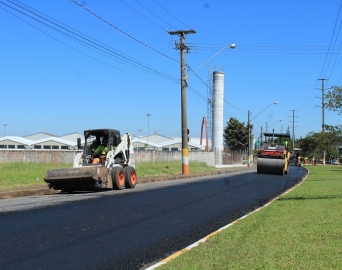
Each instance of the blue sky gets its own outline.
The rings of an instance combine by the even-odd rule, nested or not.
[[[322,83],[318,78],[326,78],[325,88],[341,85],[342,75],[340,49],[342,40],[339,31],[342,19],[339,13],[341,0],[289,0],[285,1],[267,0],[172,0],[95,0],[79,1],[83,8],[71,0],[33,0],[11,1],[1,0],[0,5],[0,25],[1,59],[0,86],[1,102],[0,111],[1,125],[0,134],[6,130],[6,135],[22,136],[44,131],[57,135],[81,132],[85,129],[110,127],[139,136],[155,133],[171,137],[181,137],[180,51],[175,49],[175,42],[179,42],[179,37],[167,32],[193,29],[197,33],[187,35],[185,40],[190,49],[186,56],[186,63],[193,71],[204,65],[188,80],[187,99],[187,116],[190,136],[200,137],[202,117],[207,116],[207,86],[209,70],[214,67],[224,70],[224,127],[232,116],[245,123],[250,109],[254,136],[259,137],[261,127],[278,132],[289,127],[292,133],[292,109],[294,113],[295,138],[303,137],[311,131],[320,132],[322,123],[321,92]],[[342,117],[333,112],[325,111],[325,124],[340,125]],[[236,44],[236,48],[221,50],[232,43]],[[270,105],[277,100],[278,105]]]

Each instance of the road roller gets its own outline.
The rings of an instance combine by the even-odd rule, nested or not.
[[[268,174],[272,174],[281,175],[288,174],[289,168],[290,155],[289,146],[290,134],[274,133],[264,133],[265,139],[262,145],[258,151],[257,158],[258,156],[257,163],[257,173]]]

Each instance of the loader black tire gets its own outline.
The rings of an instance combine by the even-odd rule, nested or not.
[[[137,178],[135,168],[131,166],[128,166],[124,168],[125,180],[125,187],[128,188],[133,188],[135,187]]]
[[[116,166],[118,167],[113,167],[111,173],[112,181],[113,185],[113,189],[118,190],[122,190],[125,186],[125,174],[122,167]]]

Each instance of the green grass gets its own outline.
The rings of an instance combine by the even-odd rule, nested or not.
[[[28,186],[38,184],[45,184],[44,179],[45,174],[48,169],[55,169],[59,168],[72,167],[72,164],[58,164],[60,165],[55,164],[37,163],[2,163],[0,166],[0,189],[4,189],[8,188]]]
[[[0,189],[5,189],[17,187],[23,187],[38,184],[46,184],[44,181],[44,177],[47,170],[61,168],[72,168],[72,164],[59,164],[37,163],[2,163],[0,166]],[[175,161],[173,162],[140,163],[136,165],[136,169],[138,177],[141,176],[170,175],[182,174],[182,166],[181,161]],[[217,170],[216,168],[207,166],[204,162],[191,162],[190,167],[190,172],[195,173],[207,171]]]
[[[251,214],[220,233],[213,236],[203,243],[166,264],[158,268],[158,270],[175,269],[280,269],[342,269],[342,213],[341,209],[342,201],[342,168],[338,167],[333,169],[329,166],[308,166],[309,175],[305,182],[284,196],[257,212]]]
[[[137,163],[136,165],[136,169],[138,177],[141,176],[145,176],[168,175],[173,175],[182,174],[182,165],[181,161],[175,161],[171,162],[166,162],[144,163]],[[210,167],[208,166],[203,162],[196,162],[194,161],[189,163],[190,173],[196,173],[219,170],[214,167]]]

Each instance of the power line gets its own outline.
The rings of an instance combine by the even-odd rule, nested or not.
[[[128,7],[138,14],[142,17],[144,18],[153,24],[160,28],[164,31],[166,31],[165,29],[151,20],[147,17],[142,14],[126,3],[122,0],[119,1],[121,2]]]
[[[342,6],[342,1],[340,1],[340,5],[338,11],[333,30],[330,40],[330,41],[324,62],[322,67],[321,74],[321,76],[325,67],[325,65],[327,61],[328,56],[330,55],[330,56],[327,68],[326,69],[325,76],[329,67],[332,55],[330,52],[332,46],[333,38],[335,34],[335,32],[340,15]],[[337,38],[340,30],[341,24],[340,22],[340,26],[338,32],[338,33],[335,39],[335,43],[336,45]]]
[[[185,28],[191,29],[193,29],[182,22],[173,15],[162,6],[155,0],[152,0],[165,11],[171,16],[177,20],[177,21],[181,23],[185,26],[187,27]]]
[[[330,48],[327,46],[279,46],[257,45],[239,45],[239,47],[234,51],[239,52],[264,53],[275,54],[326,54],[326,50]],[[193,43],[198,50],[211,50],[216,51],[222,48],[222,46],[227,46],[224,44],[213,44]],[[339,53],[339,46],[331,47],[332,53],[338,55]]]
[[[24,11],[18,9],[12,6],[6,4],[2,2],[1,3],[15,11],[39,23],[60,34],[73,40],[78,43],[83,45],[106,56],[113,57],[120,62],[128,64],[132,66],[161,77],[170,81],[179,83],[179,79],[177,79],[144,64],[139,61],[127,56],[108,46],[56,20],[34,9],[30,10],[29,6],[25,5],[18,1],[16,2],[8,1],[13,4],[19,8],[23,9]],[[7,10],[3,8],[2,9],[6,11],[15,17],[26,23],[37,30],[43,33],[61,43],[85,55],[102,63],[105,62],[100,61],[95,58],[83,53],[78,50],[55,38],[22,19]],[[133,75],[137,76],[139,75],[131,74],[133,73],[125,72]],[[25,11],[30,13],[30,14],[23,12]],[[124,72],[123,70],[116,68],[117,69]],[[23,4],[22,6],[18,4],[17,3]],[[107,65],[112,67],[111,65],[105,64]],[[139,76],[143,78],[145,77]],[[34,10],[35,12],[31,11]]]
[[[74,0],[70,0],[82,8],[96,17],[110,26],[115,29],[127,36],[135,41],[148,48],[158,53],[159,54],[172,60],[179,63],[179,61],[157,50],[139,40],[135,38],[129,34],[120,29],[109,22],[98,15]]]
[[[140,2],[137,0],[135,1],[138,3],[147,10],[151,13],[156,17],[170,26],[174,29],[178,29],[177,28],[173,26],[157,15],[153,12]]]
[[[222,98],[224,102],[228,104],[230,106],[242,112],[247,112],[245,111],[240,109],[226,101],[226,100]],[[195,75],[203,84],[209,88],[208,84],[203,81],[198,75],[198,74],[194,72],[193,75]],[[187,65],[188,68],[192,71],[194,71],[190,68],[191,67]]]

